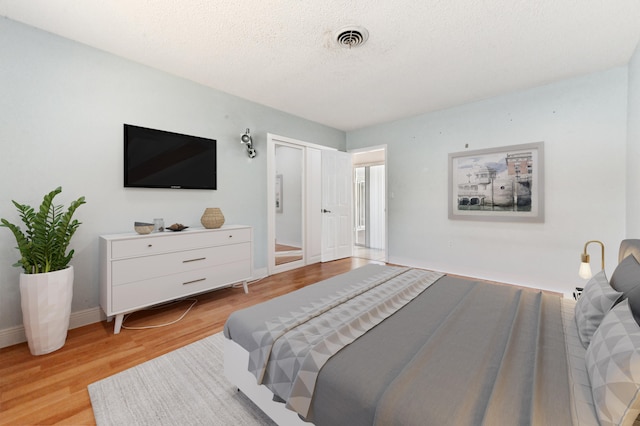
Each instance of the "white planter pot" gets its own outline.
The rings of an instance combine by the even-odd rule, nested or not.
[[[33,355],[40,355],[49,353],[61,348],[65,343],[70,318],[73,289],[74,270],[72,266],[63,270],[40,274],[20,274],[20,283],[21,303],[24,326],[29,348]]]

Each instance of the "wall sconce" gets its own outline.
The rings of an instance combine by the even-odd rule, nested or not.
[[[585,243],[584,249],[581,255],[581,263],[579,271],[579,276],[584,279],[590,279],[592,276],[590,265],[590,257],[587,252],[587,248],[589,244],[594,243],[598,243],[601,247],[601,263],[601,269],[604,270],[605,266],[604,244],[600,241],[592,240]]]
[[[251,129],[247,128],[245,133],[241,135],[241,143],[247,145],[247,151],[249,158],[254,158],[257,154],[256,150],[253,148],[252,143],[252,138],[250,135],[250,130]]]

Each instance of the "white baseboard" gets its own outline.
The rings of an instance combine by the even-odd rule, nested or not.
[[[248,282],[249,287],[250,287],[252,283],[259,281],[264,278],[268,276],[268,271],[266,267],[265,268],[255,269],[253,270],[252,277]]]
[[[23,326],[17,326],[9,328],[0,330],[0,348],[11,346],[15,344],[21,343],[26,341],[26,338]]]
[[[80,311],[71,313],[70,320],[69,329],[77,328],[86,325],[102,321],[107,318],[100,307],[96,307]],[[26,337],[24,327],[22,325],[0,330],[0,348],[6,347],[21,343],[26,342]]]
[[[72,313],[70,319],[70,324],[69,329],[78,328],[90,324],[103,321],[106,319],[106,315],[105,315],[103,310],[99,307],[90,308],[85,310]]]

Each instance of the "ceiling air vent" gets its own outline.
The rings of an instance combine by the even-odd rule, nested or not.
[[[339,29],[336,33],[336,40],[339,46],[344,47],[350,48],[359,46],[363,44],[367,41],[368,37],[368,31],[361,27],[350,26]]]

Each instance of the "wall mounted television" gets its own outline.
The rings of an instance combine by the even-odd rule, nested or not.
[[[216,140],[124,124],[124,187],[159,188],[188,189],[206,189],[213,190],[217,189],[216,168]]]

